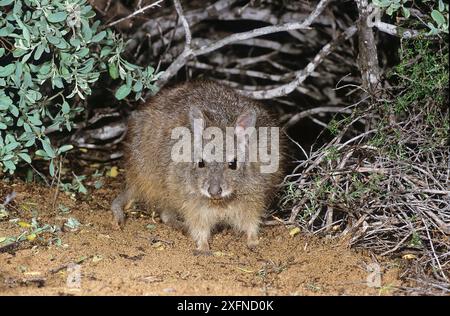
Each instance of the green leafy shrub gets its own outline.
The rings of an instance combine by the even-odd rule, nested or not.
[[[410,40],[404,42],[402,47],[399,53],[401,62],[388,75],[389,79],[397,79],[402,93],[398,95],[394,103],[396,112],[404,111],[411,106],[417,106],[417,104],[425,104],[429,99],[441,106],[446,101],[445,94],[445,90],[448,89],[449,79],[448,66],[449,68],[449,57],[447,44],[442,45],[442,49],[435,48],[429,41],[421,40]]]
[[[50,131],[72,131],[74,118],[86,107],[86,96],[91,94],[93,86],[103,73],[123,82],[114,95],[119,100],[123,99],[133,92],[137,101],[145,89],[155,89],[153,83],[157,78],[152,67],[142,68],[126,61],[121,56],[125,44],[121,37],[109,30],[101,30],[99,21],[94,21],[95,11],[83,0],[0,0],[0,170],[13,174],[21,160],[30,163],[37,155],[50,162],[49,172],[52,177],[55,173],[54,159],[62,153],[71,149],[71,144],[55,148],[48,136]]]
[[[420,10],[427,14],[426,21],[423,20],[417,21],[423,24],[426,23],[428,30],[428,35],[436,35],[440,33],[444,33],[448,34],[449,22],[449,4],[445,4],[443,0],[425,0],[417,3],[411,0],[372,0],[373,5],[385,11],[390,16],[394,16],[399,10],[405,19],[411,20],[411,8],[415,6],[425,6],[427,10]]]

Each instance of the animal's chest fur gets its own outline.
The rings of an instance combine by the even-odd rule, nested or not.
[[[194,203],[190,202],[184,203],[183,207],[179,210],[182,215],[191,219],[195,219],[198,223],[207,226],[221,224],[226,224],[231,226],[238,230],[242,230],[245,225],[251,221],[253,222],[255,218],[259,217],[261,209],[251,204],[245,203],[240,203],[236,201],[222,206],[216,206],[211,203]]]

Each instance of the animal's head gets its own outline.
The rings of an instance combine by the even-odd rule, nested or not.
[[[217,204],[225,203],[240,196],[260,192],[268,175],[261,175],[260,164],[257,160],[258,144],[257,130],[258,110],[251,107],[242,109],[234,117],[220,120],[216,118],[197,107],[193,106],[189,112],[189,129],[191,133],[191,162],[177,164],[177,174],[183,182],[188,193]]]

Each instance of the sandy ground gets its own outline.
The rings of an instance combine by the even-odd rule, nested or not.
[[[55,190],[40,186],[25,184],[0,182],[0,204],[11,191],[18,193],[14,201],[6,206],[9,216],[0,221],[0,241],[6,237],[28,234],[31,228],[26,226],[34,216],[40,225],[48,224],[62,227],[69,218],[76,218],[82,225],[75,231],[65,228],[61,232],[37,234],[13,247],[5,247],[6,242],[0,243],[0,295],[387,295],[395,293],[395,286],[401,285],[398,275],[399,270],[395,264],[378,258],[381,269],[381,287],[368,287],[367,279],[375,275],[368,271],[368,265],[373,264],[373,256],[350,249],[343,240],[335,240],[306,236],[301,233],[291,237],[288,229],[281,226],[263,227],[260,237],[260,246],[253,252],[246,248],[244,238],[227,229],[214,235],[211,245],[214,254],[210,256],[194,256],[192,240],[182,233],[161,223],[158,217],[153,218],[149,213],[136,211],[132,212],[123,231],[112,229],[109,206],[116,193],[120,181],[114,179],[82,200],[60,193],[54,203]],[[48,244],[54,238],[59,238],[62,245]],[[62,212],[60,207],[70,209],[69,213]]]

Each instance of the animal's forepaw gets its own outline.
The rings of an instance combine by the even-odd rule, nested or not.
[[[206,242],[197,242],[197,247],[193,252],[194,255],[197,256],[208,256],[212,255],[212,251],[211,251],[208,243]]]
[[[253,237],[255,238],[249,238],[247,241],[247,247],[251,250],[255,250],[258,246],[259,245],[259,241],[257,237]]]
[[[125,218],[124,214],[122,214],[118,216],[115,214],[114,213],[112,224],[114,229],[117,230],[123,230],[123,228],[125,224]]]

